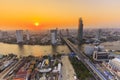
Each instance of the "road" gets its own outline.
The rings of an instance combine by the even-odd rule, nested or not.
[[[83,53],[77,48],[76,47],[73,43],[72,43],[66,38],[62,38],[66,43],[71,50],[76,53],[81,61],[87,68],[89,70],[96,80],[107,80],[97,69],[86,55],[83,54],[85,53]]]
[[[9,73],[16,68],[17,68],[18,65],[20,65],[21,60],[17,61],[15,61],[7,68],[1,73],[0,74],[0,80],[4,80],[5,76]],[[9,76],[6,77],[9,78]]]
[[[14,62],[8,66],[5,70],[0,73],[0,80],[3,80],[4,76],[8,74],[8,73],[16,63],[16,61]]]

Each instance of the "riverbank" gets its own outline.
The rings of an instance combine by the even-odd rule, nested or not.
[[[62,59],[63,66],[62,67],[62,80],[75,80],[74,77],[75,73],[73,68],[69,60],[68,56],[63,56]]]
[[[112,42],[105,42],[100,44],[103,45],[106,49],[115,50],[120,50],[120,41],[116,41]]]

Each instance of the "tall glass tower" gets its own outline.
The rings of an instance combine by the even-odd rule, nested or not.
[[[78,43],[81,44],[83,39],[83,22],[81,17],[79,20],[79,24],[78,27],[79,25],[78,32]]]

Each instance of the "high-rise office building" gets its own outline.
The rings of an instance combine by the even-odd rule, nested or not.
[[[16,35],[17,43],[22,43],[23,41],[23,30],[16,30]]]
[[[51,41],[52,45],[55,45],[57,42],[57,30],[51,30]]]
[[[79,19],[79,23],[78,34],[78,43],[81,44],[83,39],[83,23],[82,18]]]
[[[100,29],[99,28],[96,34],[96,37],[99,41],[101,38],[101,36],[102,30]]]

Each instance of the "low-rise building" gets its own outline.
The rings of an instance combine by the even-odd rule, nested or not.
[[[115,58],[111,60],[110,59],[108,63],[110,68],[116,72],[120,72],[120,58]]]
[[[94,51],[93,55],[93,59],[96,61],[109,61],[109,53],[107,52],[102,52]]]

